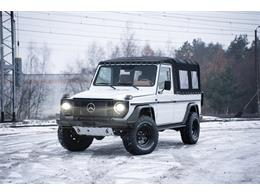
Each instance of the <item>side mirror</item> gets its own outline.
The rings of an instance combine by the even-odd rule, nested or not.
[[[165,81],[164,84],[164,90],[170,90],[171,88],[171,81]]]

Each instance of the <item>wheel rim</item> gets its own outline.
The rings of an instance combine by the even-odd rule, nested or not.
[[[70,129],[69,132],[69,137],[73,142],[78,143],[80,142],[80,136],[77,135],[74,129]]]
[[[137,131],[136,137],[137,143],[140,147],[145,147],[150,146],[152,142],[151,139],[152,141],[151,128],[152,128],[149,124],[145,124],[141,126],[140,126]]]
[[[198,139],[199,135],[199,131],[200,129],[198,120],[194,120],[192,123],[192,137],[193,135],[194,139]]]

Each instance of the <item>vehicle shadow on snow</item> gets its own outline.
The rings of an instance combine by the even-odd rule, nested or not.
[[[124,147],[122,143],[123,142],[117,142],[112,144],[107,144],[99,146],[95,146],[95,145],[92,146],[88,149],[86,151],[77,153],[78,154],[86,155],[89,154],[94,157],[95,156],[108,156],[112,158],[113,158],[116,156],[124,156],[126,157],[133,156],[127,152]],[[183,142],[168,140],[162,140],[158,142],[158,145],[153,153],[154,154],[160,150],[160,151],[164,150],[166,151],[170,149],[178,149],[186,147],[188,147],[182,143]]]
[[[116,156],[128,156],[130,155],[125,149],[122,143],[123,142],[117,141],[119,142],[110,143],[103,145],[99,146],[95,146],[95,144],[85,151],[86,153],[90,151],[93,156],[111,156],[111,158],[112,158]]]

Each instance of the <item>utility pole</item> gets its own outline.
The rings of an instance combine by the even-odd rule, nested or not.
[[[1,113],[0,122],[15,121],[15,101],[16,97],[15,72],[16,71],[15,64],[16,51],[15,44],[15,24],[14,15],[12,11],[0,11],[0,99]]]
[[[0,75],[1,73],[0,78],[0,98],[1,114],[0,112],[1,117],[0,118],[0,122],[4,122],[4,97],[3,99],[4,93],[3,85],[4,81],[4,62],[3,58],[4,54],[3,47],[3,27],[2,23],[3,19],[2,16],[2,12],[0,12]]]
[[[258,42],[257,35],[257,29],[260,28],[260,26],[258,26],[255,30],[255,62],[256,78],[256,86],[257,102],[257,107],[258,117],[260,117],[260,72],[259,72],[260,70],[258,62],[258,45],[257,40]]]

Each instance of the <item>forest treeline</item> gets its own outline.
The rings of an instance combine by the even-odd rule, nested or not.
[[[203,109],[204,114],[222,115],[231,116],[241,111],[244,107],[256,93],[256,69],[254,61],[255,51],[255,43],[253,42],[250,44],[246,35],[235,36],[235,38],[225,50],[222,45],[213,43],[207,44],[199,39],[194,39],[192,43],[186,42],[178,49],[176,51],[176,57],[192,59],[196,61],[200,64],[201,74],[202,88],[205,94],[205,105]],[[245,114],[251,114],[256,113],[256,97],[244,111]],[[259,46],[259,39],[258,44]]]

